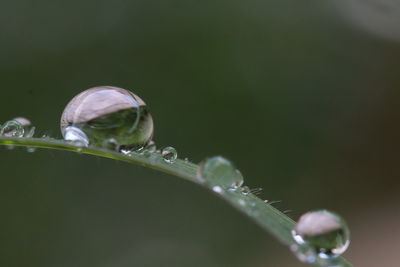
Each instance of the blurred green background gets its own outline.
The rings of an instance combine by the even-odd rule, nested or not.
[[[155,140],[158,146],[174,145],[182,157],[197,162],[208,156],[220,154],[234,161],[245,177],[247,186],[264,188],[261,198],[284,201],[276,206],[282,210],[293,210],[289,215],[295,219],[305,211],[327,207],[346,217],[352,231],[352,244],[345,256],[357,266],[385,267],[398,265],[400,209],[398,152],[400,147],[398,117],[400,113],[399,99],[400,73],[400,6],[393,1],[347,1],[196,1],[190,0],[38,1],[16,0],[0,2],[0,34],[1,122],[20,116],[29,117],[37,127],[37,137],[46,134],[60,139],[59,120],[64,107],[73,96],[87,88],[100,85],[113,85],[132,90],[146,101],[155,119]],[[30,154],[23,149],[7,150],[2,147],[0,154],[2,165],[0,193],[0,265],[10,267],[128,267],[199,266],[220,267],[303,266],[285,247],[212,194],[182,180],[150,170],[115,161],[58,151],[38,151]]]

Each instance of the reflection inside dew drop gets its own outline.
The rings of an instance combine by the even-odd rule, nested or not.
[[[244,186],[239,189],[242,194],[246,196],[250,194],[251,193],[251,189],[247,186]]]
[[[174,163],[176,161],[177,157],[177,152],[175,148],[171,147],[167,147],[163,149],[161,153],[164,161],[168,163]]]
[[[13,120],[19,122],[22,126],[24,129],[24,133],[23,137],[29,138],[33,137],[33,136],[35,132],[35,128],[32,124],[30,120],[24,117],[18,117],[13,119]]]
[[[64,134],[64,138],[66,141],[70,141],[73,144],[77,146],[87,147],[89,145],[89,141],[85,133],[79,129],[75,127],[71,126],[67,127],[66,128]]]
[[[94,146],[104,147],[105,140],[114,139],[121,149],[129,149],[143,147],[152,138],[153,132],[153,120],[144,101],[136,95],[129,91],[118,87],[103,86],[89,89],[79,94],[72,99],[64,110],[61,120],[61,128],[64,138],[66,138],[68,128],[73,127],[78,129],[85,134],[89,143]]]
[[[235,189],[240,187],[243,183],[243,177],[241,173],[234,166],[230,161],[222,157],[218,156],[216,157],[208,158],[199,164],[197,175],[198,178],[207,182],[213,185],[218,185],[225,189]]]
[[[5,124],[4,123],[0,129],[0,134],[1,136],[12,137],[23,137],[25,132],[24,128],[22,124],[15,120],[9,120],[11,121],[7,121]]]
[[[23,127],[30,126],[32,125],[31,121],[28,119],[24,117],[17,117],[12,120],[14,120],[20,123]]]
[[[344,220],[336,214],[325,210],[309,212],[301,216],[292,232],[293,238],[296,243],[292,248],[300,260],[311,263],[318,261],[329,263],[334,261],[335,258],[345,252],[348,247],[350,240],[349,230]]]
[[[146,157],[150,157],[156,150],[156,146],[154,141],[150,141],[148,144],[143,147],[136,148],[134,149],[129,149],[123,148],[119,151],[123,154],[129,156],[133,156],[134,154],[140,156]]]
[[[156,146],[155,142],[154,141],[150,141],[144,148],[145,151],[149,153],[155,153],[157,149]]]
[[[136,152],[145,157],[149,157],[154,153],[155,153],[157,149],[154,141],[150,141],[148,144],[143,147],[138,149]]]

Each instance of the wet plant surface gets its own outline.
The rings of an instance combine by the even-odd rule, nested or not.
[[[198,165],[185,160],[178,159],[178,154],[175,148],[169,146],[158,150],[155,142],[151,140],[153,133],[153,122],[148,109],[140,98],[127,90],[115,87],[97,87],[84,91],[72,100],[64,111],[61,121],[61,129],[65,140],[57,140],[50,138],[32,138],[33,130],[29,131],[29,136],[25,137],[25,128],[33,128],[29,120],[15,119],[2,124],[0,143],[9,147],[24,146],[32,151],[36,148],[56,149],[70,151],[113,159],[140,165],[167,173],[184,179],[207,188],[245,215],[255,223],[274,236],[282,243],[291,248],[301,261],[321,266],[338,267],[352,266],[339,256],[347,249],[349,241],[349,231],[343,219],[336,214],[325,211],[307,213],[301,217],[297,225],[286,215],[267,202],[255,196],[261,189],[251,189],[245,182],[243,175],[229,160],[219,156],[205,159]]]

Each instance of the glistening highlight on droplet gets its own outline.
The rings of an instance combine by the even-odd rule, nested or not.
[[[8,121],[1,126],[0,130],[0,134],[1,136],[14,137],[23,137],[25,132],[25,130],[22,124],[19,122],[15,120],[11,120],[9,121]]]
[[[174,163],[176,160],[178,155],[176,149],[172,147],[167,147],[163,149],[161,153],[163,158],[165,162],[170,163]]]
[[[293,237],[296,243],[293,249],[299,259],[305,262],[313,263],[317,261],[328,261],[332,258],[335,258],[345,252],[348,247],[350,240],[349,228],[343,218],[332,212],[323,210],[305,213],[300,218],[292,232]]]
[[[76,128],[84,133],[91,145],[101,147],[105,141],[111,139],[115,140],[120,148],[130,148],[141,147],[145,145],[151,140],[153,133],[153,120],[144,101],[132,92],[121,88],[108,86],[101,86],[88,89],[74,97],[69,103],[62,114],[61,123],[61,130],[63,135],[66,140],[72,135],[67,132],[72,130],[76,133]]]
[[[152,155],[152,154],[156,152],[157,148],[155,142],[151,140],[151,141],[147,142],[149,143],[139,151],[138,152],[142,155],[146,157],[148,157]],[[177,158],[177,154],[176,152],[176,156]]]
[[[64,138],[65,140],[70,142],[75,145],[81,147],[87,147],[89,144],[89,140],[85,133],[83,131],[76,127],[72,126],[67,126],[64,133]]]
[[[22,136],[29,138],[33,137],[36,128],[35,127],[30,120],[24,117],[18,117],[13,119],[13,120],[19,122],[22,126],[24,129],[24,135]]]
[[[231,161],[219,156],[209,158],[200,163],[197,174],[198,178],[214,186],[220,186],[225,189],[234,189],[238,188],[243,185],[244,180],[242,174],[234,166]]]

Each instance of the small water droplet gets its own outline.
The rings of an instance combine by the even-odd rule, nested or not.
[[[156,146],[154,141],[150,141],[148,144],[143,147],[133,148],[135,149],[129,149],[123,148],[119,151],[123,154],[128,156],[132,156],[135,154],[140,156],[149,157],[156,151]]]
[[[140,147],[144,146],[152,138],[153,132],[153,120],[144,101],[131,92],[121,88],[108,86],[102,86],[89,89],[79,94],[72,99],[63,112],[61,120],[61,130],[65,138],[67,128],[72,126],[77,128],[86,134],[91,145],[102,147],[104,140],[114,138],[121,148],[128,149]]]
[[[146,157],[150,157],[153,153],[155,153],[157,149],[156,145],[154,141],[150,141],[139,153],[144,156]]]
[[[163,149],[161,153],[163,158],[165,162],[170,163],[174,163],[177,158],[177,152],[175,148],[171,147],[167,147]]]
[[[152,153],[156,152],[157,148],[156,147],[156,143],[154,141],[150,141],[145,147],[146,148],[144,148],[147,152]]]
[[[242,194],[246,196],[250,194],[251,193],[251,189],[247,186],[242,186],[244,187],[240,187],[239,189]]]
[[[334,258],[344,253],[348,246],[350,241],[349,235],[350,236],[348,227],[344,220],[336,214],[325,210],[309,212],[301,216],[292,232],[293,237],[297,245],[291,247],[299,259],[305,262],[312,263],[316,261],[323,261],[330,262],[332,258]]]
[[[89,141],[85,133],[78,128],[71,126],[65,128],[64,139],[74,145],[80,147],[86,147],[89,145]],[[43,136],[43,138],[47,138],[47,136]]]
[[[208,182],[212,185],[218,185],[225,189],[235,189],[240,187],[243,183],[243,177],[240,172],[234,166],[230,161],[220,156],[209,158],[204,161],[200,163],[197,174],[198,179],[203,179]]]
[[[15,120],[9,120],[11,121],[7,121],[0,129],[0,135],[10,137],[23,137],[24,135],[24,128],[22,125],[22,124]]]
[[[30,120],[24,117],[18,117],[13,119],[14,120],[20,123],[24,129],[24,137],[29,138],[33,137],[33,136],[35,132],[35,128],[32,124]]]

